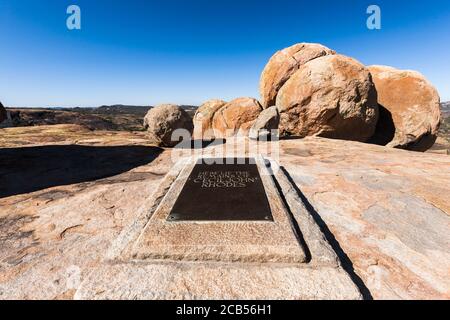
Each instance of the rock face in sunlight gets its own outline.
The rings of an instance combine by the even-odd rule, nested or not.
[[[29,175],[36,181],[40,176],[43,184],[33,192],[0,198],[0,262],[0,299],[73,299],[81,283],[71,282],[74,286],[68,286],[68,272],[74,270],[84,279],[94,269],[105,265],[105,255],[122,230],[136,222],[137,215],[158,203],[151,197],[172,167],[172,149],[160,150],[148,146],[144,133],[137,135],[126,132],[81,131],[74,126],[60,125],[56,136],[54,126],[3,129],[0,139],[0,146],[16,149],[7,152],[34,152],[23,147],[22,138],[42,147],[42,152],[34,155],[46,160],[48,147],[69,160],[79,149],[67,150],[67,144],[81,144],[83,159],[72,158],[74,162],[92,158],[100,173],[86,165],[77,164],[80,173],[69,175],[66,161],[53,161],[42,168],[36,162],[10,161],[18,187],[27,187],[18,183]],[[304,139],[280,141],[280,162],[303,195],[310,212],[320,219],[351,262],[351,266],[375,299],[448,299],[450,284],[448,273],[450,266],[449,240],[450,204],[449,196],[450,158],[446,155],[410,152],[348,141],[331,140],[315,137],[308,137]],[[87,179],[67,185],[59,180],[58,171],[70,178],[84,175]],[[92,180],[89,174],[102,175],[111,169],[111,165],[118,166],[117,175]],[[220,283],[216,274],[204,273],[204,286]],[[227,142],[234,151],[241,152],[245,145],[231,140]],[[46,186],[49,171],[53,173],[55,186]],[[60,140],[42,143],[52,136]],[[108,273],[108,279],[116,279],[116,273]],[[198,288],[197,284],[179,289]],[[256,282],[263,287],[267,282]]]
[[[245,98],[238,98],[231,101],[215,112],[213,119],[213,127],[215,138],[225,138],[239,133],[240,134],[246,135],[263,109],[260,103],[256,99],[244,97]]]
[[[375,137],[381,144],[397,148],[401,148],[416,151],[425,151],[432,147],[436,140],[441,120],[440,103],[439,95],[437,91],[422,74],[414,71],[404,71],[385,66],[372,66],[368,68],[372,74],[373,78],[378,94],[378,102],[382,111]]]
[[[216,111],[223,107],[226,103],[225,101],[213,99],[214,100],[209,100],[204,103],[199,107],[194,116],[194,138],[197,139],[203,139],[201,138],[207,139],[214,138],[213,127],[212,123],[213,121],[214,115]]]
[[[266,140],[272,136],[272,130],[277,130],[279,125],[279,114],[278,110],[276,106],[273,106],[264,110],[263,110],[253,125],[249,132],[249,137],[254,140]]]
[[[365,142],[373,135],[378,118],[377,94],[369,71],[359,62],[351,58],[340,55],[331,55],[315,59],[303,65],[291,76],[278,93],[276,104],[281,114],[280,131],[281,136],[294,136],[303,137],[316,135],[324,137]]]
[[[282,141],[282,150],[281,161],[284,166],[317,213],[326,224],[351,261],[355,271],[363,281],[375,299],[448,299],[450,290],[450,280],[448,276],[450,265],[450,254],[449,250],[450,200],[447,195],[450,191],[450,158],[446,155],[413,152],[348,141],[330,140],[312,137],[299,140]]]
[[[0,123],[6,120],[7,118],[7,114],[6,110],[3,106],[1,102],[0,103]]]
[[[280,112],[280,135],[294,137],[319,136],[347,140],[352,140],[415,151],[427,151],[435,144],[442,118],[439,108],[440,99],[438,93],[431,83],[420,73],[413,71],[404,71],[384,66],[365,67],[356,60],[338,54],[334,51],[320,44],[300,43],[279,51],[273,55],[263,70],[260,81],[261,102],[264,109],[275,104]]]
[[[261,76],[260,85],[261,102],[264,108],[265,108],[275,105],[276,99],[278,92],[290,77],[304,64],[312,60],[322,56],[335,54],[334,51],[320,44],[306,43],[300,43],[284,49],[274,54],[266,66]]]
[[[184,129],[188,131],[192,134],[193,128],[192,118],[181,108],[179,106],[170,104],[164,104],[151,109],[148,112],[144,119],[144,127],[147,129],[150,140],[159,146],[172,147],[176,145],[179,142],[177,138],[173,142],[172,135],[176,129]]]

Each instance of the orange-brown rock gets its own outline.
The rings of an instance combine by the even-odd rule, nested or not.
[[[276,99],[278,92],[284,84],[299,68],[301,66],[307,62],[322,56],[335,54],[336,52],[320,44],[306,43],[299,43],[279,51],[272,56],[261,75],[260,86],[261,102],[264,108],[266,108],[275,105]]]
[[[400,148],[417,151],[425,151],[433,146],[436,140],[441,119],[440,106],[440,99],[437,91],[432,85],[422,74],[412,71],[405,71],[383,66],[372,66],[368,68],[372,74],[373,78],[378,94],[378,100],[380,107],[380,118],[374,138],[373,142],[391,147]]]
[[[270,138],[274,138],[278,136],[279,114],[278,110],[275,105],[262,111],[257,119],[254,123],[249,132],[249,137],[254,140],[261,140],[265,141]]]
[[[351,58],[340,55],[328,55],[311,61],[303,65],[299,69],[285,84],[278,93],[276,104],[280,112],[280,134],[286,136],[296,136],[300,137],[313,136],[320,136],[330,138],[365,142],[373,135],[378,118],[377,93],[369,71],[359,62]]]
[[[216,111],[223,107],[226,103],[225,101],[213,99],[214,100],[209,100],[204,103],[199,107],[194,116],[194,139],[199,139],[206,138],[206,139],[214,137],[212,126],[213,118]]]
[[[243,97],[245,98],[238,98],[229,102],[217,111],[216,112],[213,119],[213,127],[215,138],[224,138],[238,134],[246,135],[257,118],[263,109],[260,103],[256,99]]]
[[[0,123],[4,121],[5,119],[6,121],[7,115],[6,110],[0,102]]]
[[[179,129],[184,129],[186,137],[191,135],[193,130],[193,125],[191,117],[179,106],[170,104],[163,104],[149,110],[144,119],[144,127],[147,129],[150,140],[157,145],[167,147],[172,147],[178,144],[181,138],[175,131]]]

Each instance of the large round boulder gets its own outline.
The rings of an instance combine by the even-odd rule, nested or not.
[[[378,100],[380,111],[380,119],[378,123],[376,132],[371,142],[392,147],[416,151],[425,151],[433,146],[436,140],[441,120],[440,103],[440,98],[438,92],[428,80],[421,74],[417,72],[400,70],[385,66],[372,66],[368,68],[372,74],[373,78],[378,94]]]
[[[185,129],[187,134],[191,135],[193,130],[193,125],[191,117],[179,106],[171,104],[164,104],[150,109],[144,119],[144,126],[147,130],[151,141],[160,146],[169,147],[177,146],[181,139],[172,139],[172,135],[176,129]]]
[[[1,123],[7,119],[7,114],[6,110],[1,103],[0,101],[0,123]]]
[[[278,93],[276,104],[280,112],[280,135],[285,136],[292,136],[303,137],[316,135],[328,138],[351,140],[365,142],[373,135],[378,118],[377,93],[370,72],[359,62],[351,58],[340,55],[328,55],[311,61],[301,66],[297,72],[292,75]]]
[[[277,93],[287,81],[301,66],[310,61],[319,57],[336,54],[334,53],[336,52],[320,44],[308,43],[299,43],[279,51],[272,56],[262,73],[260,81],[260,88],[261,102],[264,108],[266,108],[275,105]]]
[[[243,135],[247,135],[249,130],[263,109],[260,103],[256,99],[243,97],[233,100],[224,105],[224,106],[215,112],[213,119],[213,127],[215,138],[226,138],[238,134]]]
[[[221,100],[213,99],[215,100],[209,100],[204,103],[199,107],[194,116],[194,135],[193,133],[195,139],[210,139],[214,138],[213,130],[213,126],[212,124],[214,115],[216,111],[225,106],[226,102]]]

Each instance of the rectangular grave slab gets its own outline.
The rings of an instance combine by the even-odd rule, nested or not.
[[[258,220],[251,221],[215,220],[168,221],[167,217],[173,210],[176,201],[197,163],[196,158],[188,158],[178,161],[138,212],[133,223],[124,229],[108,250],[104,260],[87,275],[75,294],[75,299],[241,299],[362,299],[359,289],[341,266],[335,253],[313,218],[306,209],[301,199],[282,170],[273,171],[273,176],[267,175],[269,168],[260,156],[256,163],[269,204],[274,221]],[[278,167],[277,163],[270,161],[270,169]]]
[[[219,193],[215,199],[210,195],[205,201],[212,204],[219,200],[222,206],[214,206],[215,211],[209,211],[205,213],[197,211],[198,207],[189,207],[188,200],[181,198],[181,206],[179,201],[182,191],[189,187],[189,178],[197,177],[204,169],[198,161],[193,159],[181,172],[150,219],[133,245],[128,251],[133,259],[137,261],[145,261],[151,259],[157,259],[185,261],[249,262],[266,263],[271,262],[302,263],[308,258],[292,223],[291,219],[265,166],[261,160],[257,161],[253,158],[253,165],[236,164],[227,168],[227,164],[221,164],[214,165],[209,169],[221,172],[230,172],[234,169],[250,173],[242,175],[252,179],[253,186],[248,190],[260,194],[256,197],[244,194],[254,201],[249,203],[245,197],[237,199],[240,203],[233,203],[232,198],[236,195],[226,196],[229,203],[220,201]],[[168,218],[174,213],[186,213],[183,219],[173,219]],[[191,201],[198,201],[199,194],[191,196]],[[183,212],[186,208],[183,203],[192,211]],[[254,204],[256,210],[251,210]]]
[[[252,158],[225,159],[213,159],[209,158],[198,160],[175,203],[168,217],[168,221],[273,221],[273,218],[267,196],[256,164]]]

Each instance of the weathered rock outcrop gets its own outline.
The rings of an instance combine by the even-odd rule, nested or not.
[[[238,134],[247,135],[249,130],[263,109],[260,103],[256,99],[244,97],[245,98],[238,98],[231,101],[218,110],[216,112],[213,118],[213,127],[215,138],[224,138]]]
[[[365,290],[365,295],[378,299],[449,299],[450,295],[450,258],[449,249],[450,200],[446,195],[450,193],[450,158],[445,155],[407,152],[373,145],[308,137],[301,140],[280,141],[280,162],[304,196],[307,208],[327,233],[351,274],[360,279],[359,286]],[[105,254],[124,228],[135,222],[139,211],[158,204],[150,201],[152,191],[156,189],[172,166],[172,149],[163,151],[154,161],[113,177],[68,185],[64,185],[0,199],[0,299],[71,299],[81,284],[94,269],[105,264]],[[137,141],[135,135],[125,132],[93,132],[86,130],[80,140],[79,130],[73,129],[65,142],[63,134],[58,134],[58,145],[76,143],[99,147],[132,144],[147,145],[142,134]],[[22,131],[6,140],[8,148],[22,148],[16,141],[25,134],[33,136],[36,145],[52,135],[50,126],[44,137],[40,137],[36,127],[3,129],[7,132]],[[220,288],[220,274],[205,271],[202,281],[178,288],[172,287],[175,294],[200,286]],[[0,176],[7,173],[11,181],[22,181],[24,162],[11,161],[9,166],[0,168]],[[45,179],[48,168],[26,166],[28,170],[35,170]],[[261,293],[267,284],[258,277],[255,282]],[[61,171],[67,164],[63,162],[52,161],[61,168],[53,168]],[[137,158],[137,154],[127,154],[127,162]],[[111,164],[115,166],[124,159],[119,156]],[[238,152],[246,143],[234,145]],[[108,278],[116,279],[118,274],[110,273]],[[87,166],[80,166],[81,170],[92,170]],[[303,286],[300,281],[294,286]]]
[[[276,106],[273,106],[264,110],[263,110],[251,128],[249,132],[249,137],[254,140],[267,140],[268,138],[278,134],[279,118],[279,114],[278,110]],[[276,133],[273,132],[276,131]]]
[[[385,145],[392,147],[418,151],[425,151],[433,146],[436,140],[441,119],[440,106],[440,99],[437,91],[422,74],[412,71],[405,71],[383,66],[372,66],[368,68],[372,74],[373,78],[378,94],[378,102],[380,106],[380,118],[375,136],[372,139],[374,143]]]
[[[311,205],[312,210],[326,224],[342,250],[347,256],[355,272],[360,278],[374,299],[450,299],[450,280],[448,276],[450,268],[450,198],[445,196],[450,193],[450,158],[446,155],[407,152],[373,145],[308,137],[301,140],[282,141],[281,161]]]
[[[299,43],[279,51],[272,56],[262,73],[260,83],[261,104],[266,108],[275,105],[277,93],[286,82],[299,68],[301,66],[307,62],[322,56],[335,54],[336,52],[320,44],[308,43]]]
[[[193,133],[195,139],[203,139],[201,138],[207,139],[214,138],[213,127],[212,123],[214,115],[216,111],[223,107],[226,103],[225,101],[213,99],[214,100],[209,100],[204,103],[199,107],[194,116],[194,135]]]
[[[6,120],[7,118],[7,114],[6,110],[1,103],[0,101],[0,123]]]
[[[315,135],[324,137],[365,142],[373,135],[378,118],[377,94],[369,71],[359,62],[351,58],[340,55],[330,55],[315,59],[301,66],[298,71],[294,73],[281,89],[278,94],[276,104],[280,112],[280,134],[286,136],[294,136],[303,137]]]
[[[191,117],[181,108],[179,106],[170,104],[164,104],[151,109],[150,109],[144,119],[144,126],[147,130],[151,141],[160,146],[171,147],[177,145],[180,139],[173,140],[172,134],[178,129],[186,129],[191,135],[193,130],[193,125]]]

